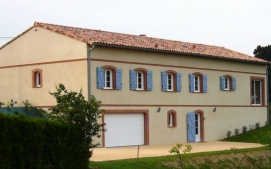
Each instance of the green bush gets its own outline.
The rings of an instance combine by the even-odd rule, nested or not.
[[[35,119],[20,115],[8,115],[1,113],[0,114],[0,169],[12,169],[16,168],[25,169],[61,169],[78,168],[83,169],[88,167],[89,152],[84,141],[84,134],[77,125],[59,123],[41,119]]]

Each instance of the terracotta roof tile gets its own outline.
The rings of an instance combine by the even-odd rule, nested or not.
[[[35,22],[33,27],[40,27],[72,38],[92,45],[97,44],[112,45],[121,47],[136,48],[147,50],[151,50],[167,52],[179,53],[209,57],[243,61],[261,63],[265,64],[269,64],[269,62],[258,58],[254,57],[222,47],[200,44],[177,41],[162,39],[154,38],[145,36],[141,36],[119,33],[88,29],[72,27],[50,24],[45,23]],[[7,45],[7,44],[0,48],[0,49]]]

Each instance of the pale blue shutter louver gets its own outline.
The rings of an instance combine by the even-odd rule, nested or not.
[[[234,76],[232,79],[232,90],[235,91],[236,91],[236,78]]]
[[[104,69],[99,67],[96,68],[97,76],[96,74],[97,80],[97,88],[100,89],[104,88]]]
[[[203,92],[206,93],[207,91],[207,75],[203,75]]]
[[[195,113],[193,112],[189,112],[187,115],[187,142],[195,142],[196,140],[195,125]]]
[[[117,69],[116,72],[116,88],[117,90],[121,90],[122,88],[122,70],[121,69]]]
[[[181,73],[177,73],[177,78],[176,76],[177,80],[176,78],[177,82],[177,92],[181,92],[182,88],[182,84]]]
[[[148,71],[147,74],[147,90],[150,91],[151,91],[153,86],[152,77],[152,71]]]
[[[224,76],[220,76],[220,90],[225,90],[225,77]]]
[[[136,71],[132,70],[130,70],[130,90],[136,90]]]
[[[161,83],[162,91],[167,91],[167,73],[165,72],[161,72]]]
[[[195,79],[193,74],[189,74],[189,90],[190,92],[194,92],[194,81]]]

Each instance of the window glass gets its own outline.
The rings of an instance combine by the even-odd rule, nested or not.
[[[229,78],[225,78],[225,90],[229,90]]]
[[[143,73],[141,72],[137,72],[137,89],[138,89],[142,90],[143,88]]]
[[[173,89],[173,78],[172,74],[168,74],[167,77],[168,77],[168,81],[167,81],[168,83],[167,87],[168,85],[168,91],[172,91]]]
[[[39,72],[35,72],[35,83],[36,87],[40,87],[40,73]]]
[[[199,76],[195,76],[194,84],[195,82],[194,86],[195,92],[199,92],[200,84],[200,80]]]
[[[262,100],[261,101],[262,96],[261,95],[262,92],[261,89],[262,91],[261,86],[261,81],[259,80],[255,80],[250,83],[252,83],[251,86],[252,86],[251,88],[252,92],[251,90],[252,97],[251,95],[252,100],[252,104],[261,104]]]
[[[104,73],[104,88],[112,88],[112,71],[110,70],[105,70]]]

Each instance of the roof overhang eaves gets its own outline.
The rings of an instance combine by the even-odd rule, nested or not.
[[[130,46],[121,45],[111,44],[96,42],[94,42],[89,45],[103,46],[106,47],[110,47],[126,49],[139,50],[143,51],[156,52],[162,53],[175,54],[184,55],[200,57],[212,58],[215,59],[228,60],[242,62],[254,63],[258,64],[269,65],[271,64],[271,62],[268,61],[264,62],[255,61],[249,60],[245,60],[232,58],[228,58],[219,56],[211,55],[207,55],[195,53],[184,52],[180,52],[169,50],[162,50],[150,48],[146,48]]]

